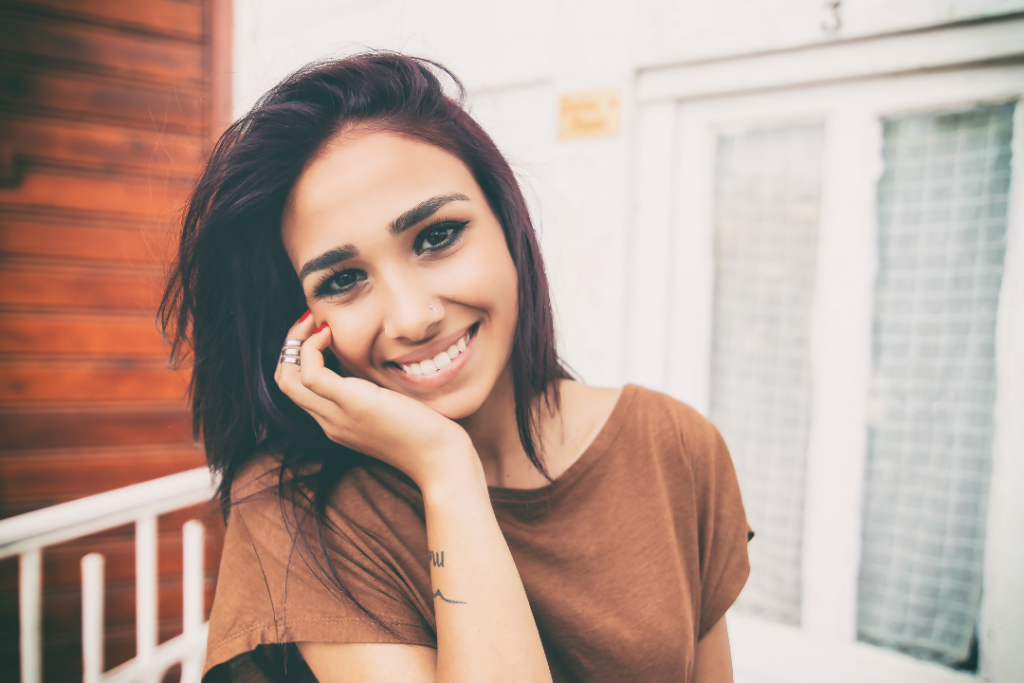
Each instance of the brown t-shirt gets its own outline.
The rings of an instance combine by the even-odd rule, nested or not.
[[[490,488],[495,514],[521,575],[555,681],[690,681],[696,642],[720,619],[739,594],[748,576],[748,527],[732,462],[719,432],[692,408],[661,394],[629,384],[591,446],[553,484],[534,490]],[[437,647],[423,504],[419,490],[408,478],[381,463],[355,469],[342,480],[328,506],[327,550],[344,583],[363,606],[389,627],[384,630],[338,592],[316,567],[323,557],[310,556],[292,543],[277,495],[252,495],[276,483],[275,462],[269,457],[248,468],[236,481],[231,512],[210,623],[206,670],[217,667],[208,679],[254,679],[252,661],[268,645],[306,641],[346,643],[400,642]],[[305,668],[292,657],[292,672]]]

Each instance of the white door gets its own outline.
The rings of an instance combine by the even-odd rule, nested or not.
[[[697,67],[639,76],[631,251],[626,270],[631,285],[626,342],[627,378],[688,401],[715,421],[732,449],[755,539],[751,544],[752,577],[729,617],[737,681],[1013,681],[1024,671],[1024,554],[1019,539],[1024,510],[1017,488],[1024,476],[1024,273],[1023,113],[1024,66],[969,67],[945,63],[933,72],[913,68],[894,75],[869,40],[852,51],[811,50],[796,72],[775,76],[777,87],[754,92],[744,78],[752,60],[724,64]],[[910,36],[906,49],[928,49],[915,64],[948,58]],[[848,81],[850,59],[869,65]],[[945,42],[954,58],[961,45],[954,34]]]

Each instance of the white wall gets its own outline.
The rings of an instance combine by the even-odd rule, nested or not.
[[[637,282],[628,191],[631,157],[633,85],[636,74],[647,68],[815,44],[1024,10],[1024,0],[842,0],[837,13],[821,0],[637,0],[620,2],[529,0],[506,2],[471,0],[290,0],[235,0],[234,112],[240,114],[284,75],[312,59],[374,48],[393,49],[438,60],[453,69],[470,89],[472,111],[498,143],[522,178],[542,239],[551,279],[562,353],[587,382],[611,386],[639,378],[626,354],[628,292]],[[558,96],[579,89],[619,85],[623,88],[624,126],[618,137],[557,140]]]

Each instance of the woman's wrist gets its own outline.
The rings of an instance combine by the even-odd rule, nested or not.
[[[469,437],[454,442],[447,448],[430,458],[431,466],[417,483],[423,495],[425,504],[449,500],[456,496],[464,496],[467,491],[482,491],[486,494],[487,486],[482,465]]]

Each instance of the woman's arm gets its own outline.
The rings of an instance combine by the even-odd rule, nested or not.
[[[725,617],[723,616],[700,640],[697,644],[696,650],[693,683],[733,683],[733,676],[730,646]]]
[[[551,677],[534,618],[516,567],[491,506],[482,464],[463,428],[415,400],[358,379],[340,377],[324,367],[322,353],[330,341],[330,331],[324,328],[313,334],[311,320],[298,323],[288,334],[291,339],[309,337],[301,351],[301,372],[293,366],[278,369],[278,383],[289,396],[316,418],[330,438],[402,469],[421,489],[424,501],[431,574],[437,633],[436,664],[426,648],[399,645],[299,644],[300,651],[321,683],[348,681],[393,681],[551,682]]]
[[[471,447],[463,456],[466,463],[424,490],[428,543],[431,554],[431,572],[438,640],[437,681],[552,681],[535,621],[518,571],[493,512],[481,462]]]
[[[320,683],[343,683],[349,681],[551,681],[551,677],[535,623],[519,574],[493,514],[479,458],[470,450],[462,467],[453,466],[448,475],[423,489],[438,641],[437,653],[427,648],[397,645],[345,645],[300,643],[299,648]]]

